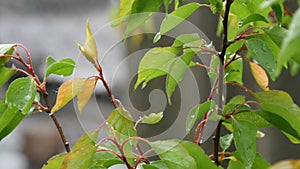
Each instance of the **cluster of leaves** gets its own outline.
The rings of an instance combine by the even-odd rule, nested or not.
[[[22,44],[12,44],[0,45],[0,85],[5,84],[15,72],[20,72],[26,75],[10,83],[3,100],[0,104],[0,140],[6,136],[27,116],[37,112],[47,112],[57,124],[54,114],[65,106],[68,102],[77,96],[78,110],[81,112],[89,100],[98,81],[102,82],[115,108],[103,124],[96,130],[85,134],[78,140],[70,151],[60,127],[58,127],[67,152],[53,157],[43,166],[44,169],[61,168],[81,169],[86,168],[108,168],[117,164],[122,164],[131,169],[194,169],[205,168],[212,169],[223,168],[219,165],[225,160],[230,160],[227,168],[232,169],[247,168],[245,169],[258,168],[262,169],[271,167],[256,150],[256,139],[264,135],[259,129],[274,126],[278,128],[295,144],[300,143],[300,109],[287,92],[269,89],[269,78],[274,81],[280,75],[282,68],[290,68],[292,75],[298,74],[300,61],[297,46],[300,42],[300,9],[293,14],[279,1],[247,0],[228,0],[224,2],[219,0],[209,0],[207,4],[202,4],[195,2],[184,4],[183,0],[120,0],[120,16],[115,24],[127,23],[124,35],[124,40],[133,31],[144,24],[161,6],[165,7],[166,15],[160,26],[160,30],[153,38],[154,43],[160,40],[164,34],[176,27],[185,20],[200,7],[209,7],[213,13],[220,16],[219,32],[223,32],[223,46],[220,53],[197,34],[182,34],[177,37],[171,46],[157,47],[149,50],[140,62],[137,81],[134,88],[146,87],[148,82],[157,77],[166,76],[166,82],[165,86],[169,104],[172,103],[172,94],[182,79],[185,72],[191,67],[198,66],[209,69],[208,75],[214,85],[207,101],[196,105],[189,112],[186,124],[186,132],[190,133],[196,124],[194,142],[178,140],[162,140],[151,142],[137,135],[136,126],[140,123],[155,124],[163,118],[163,113],[153,113],[140,119],[135,125],[129,112],[114,97],[103,75],[102,68],[98,61],[97,46],[88,22],[86,26],[86,38],[83,46],[76,42],[81,52],[96,69],[99,74],[85,78],[74,78],[65,82],[60,86],[54,107],[49,104],[46,87],[47,77],[53,74],[65,76],[71,75],[75,66],[75,62],[69,58],[58,61],[49,56],[46,62],[47,68],[42,83],[35,73],[28,50]],[[201,147],[201,143],[203,131],[208,120],[220,121],[216,130],[214,154],[208,157]],[[224,104],[222,100],[213,101],[213,95],[222,95],[222,84],[240,87],[253,96],[252,101],[242,95],[235,96]],[[252,91],[243,85],[243,62],[248,63],[255,80],[263,91],[257,92]],[[211,64],[209,68],[193,60],[205,53],[210,54]],[[272,166],[278,168],[289,165],[293,167],[299,166],[299,161],[288,161]],[[18,61],[22,64],[23,68],[7,67],[6,63],[12,59]],[[159,156],[159,160],[151,161],[147,158],[148,154],[154,152]],[[108,136],[99,140],[99,133],[105,125]],[[220,129],[221,125],[228,129],[229,134],[220,137]],[[20,56],[19,48],[23,49],[27,56],[27,60]],[[146,143],[150,148],[146,151],[140,147],[141,142]],[[234,140],[235,152],[227,152]],[[170,4],[174,4],[173,10],[169,13]],[[40,95],[44,99],[46,106],[41,103]]]

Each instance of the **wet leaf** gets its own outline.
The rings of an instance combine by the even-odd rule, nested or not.
[[[243,76],[243,61],[242,59],[238,59],[236,60],[231,63],[225,68],[225,72],[226,82],[235,82],[241,84],[243,84],[242,78]]]
[[[245,168],[245,166],[243,162],[239,153],[238,152],[234,152],[230,154],[234,157],[235,160],[230,160],[228,167],[228,169],[240,169]],[[263,158],[260,154],[256,153],[256,157],[255,158],[251,169],[269,169],[270,165],[271,167],[270,163],[269,163],[264,159]]]
[[[56,100],[56,102],[51,111],[51,114],[59,110],[63,107],[79,93],[82,87],[85,83],[86,79],[82,78],[75,78],[70,80],[69,80],[63,83],[59,88]]]
[[[205,102],[200,104],[193,107],[191,111],[189,113],[187,117],[186,124],[186,133],[188,134],[194,125],[204,114],[208,112],[215,107],[215,103],[212,101],[207,101]]]
[[[289,94],[282,91],[272,90],[268,91],[262,92],[256,93],[255,96],[260,103],[263,111],[256,112],[267,121],[281,130],[289,134],[299,140],[300,140],[300,108],[295,104],[293,100]]]
[[[238,120],[232,120],[232,123],[234,140],[236,147],[237,151],[238,151],[245,166],[245,169],[251,169],[256,156],[256,139],[257,127],[252,124],[246,121]]]
[[[1,140],[14,130],[19,124],[26,116],[26,115],[20,112],[18,108],[13,106],[9,106],[2,101],[0,101],[0,140]]]
[[[269,89],[269,80],[267,75],[264,69],[257,64],[252,62],[249,62],[250,67],[251,71],[252,74],[255,80],[262,90],[263,89],[264,91],[268,91]]]
[[[172,47],[166,47],[162,48],[158,47],[159,48],[154,48],[148,51],[140,62],[138,72],[138,78],[134,88],[136,89],[140,84],[144,83],[145,85],[151,80],[157,77],[159,77],[167,74],[168,70],[169,70],[172,63],[176,60],[175,57],[179,52],[180,50],[176,48]]]
[[[0,55],[11,54],[12,54],[14,50],[13,47],[16,45],[14,44],[0,44]],[[5,58],[0,58],[0,65],[2,65],[10,60],[10,58],[8,57],[3,57]]]
[[[248,49],[248,52],[253,59],[267,71],[270,76],[272,80],[275,80],[276,74],[276,67],[277,69],[275,58],[272,52],[267,44],[262,40],[258,38],[252,38],[245,41]]]
[[[97,81],[98,80],[94,78],[90,79],[88,78],[83,85],[77,96],[78,100],[77,102],[78,106],[79,112],[82,113],[82,111],[85,106],[88,102],[94,91],[95,86]]]
[[[242,21],[242,25],[241,27],[249,23],[254,22],[261,21],[267,23],[268,23],[268,20],[263,16],[257,13],[253,13],[255,14],[252,14],[247,17],[243,20]]]
[[[197,169],[201,168],[212,169],[217,169],[218,167],[214,164],[200,147],[192,142],[175,140],[166,140],[162,141],[158,141],[150,143],[150,145],[155,151],[163,162],[165,163],[168,168],[177,169]]]
[[[229,148],[232,143],[233,139],[233,135],[232,133],[230,134],[225,135],[220,138],[220,145],[222,149],[223,152],[224,150],[224,152]]]
[[[37,92],[36,91],[36,85],[33,79],[27,77],[25,78],[19,78],[15,80],[10,84],[8,89],[5,95],[5,97],[4,99],[6,104],[10,107],[16,107],[25,115],[30,113],[30,111],[29,111],[35,98]]]
[[[161,113],[151,113],[147,116],[148,115],[144,115],[142,118],[142,123],[151,124],[155,124],[159,122],[160,122],[163,117],[163,112],[159,112]]]

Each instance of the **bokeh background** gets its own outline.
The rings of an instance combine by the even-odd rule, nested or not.
[[[147,49],[153,46],[152,42],[153,34],[132,37],[122,44],[122,28],[112,28],[109,23],[117,7],[118,0],[38,0],[0,0],[0,43],[21,43],[28,47],[40,77],[44,75],[46,57],[50,55],[57,59],[69,57],[77,61],[78,65],[73,76],[86,76],[94,73],[92,66],[81,57],[78,49],[72,41],[76,40],[83,43],[85,36],[85,25],[87,18],[90,18],[92,30],[96,30],[95,35],[105,76],[112,87],[113,92],[136,118],[143,114],[164,111],[165,116],[162,122],[154,126],[139,126],[139,134],[150,139],[158,139],[179,138],[192,139],[192,135],[185,136],[179,133],[184,133],[185,114],[178,113],[189,109],[200,101],[204,101],[209,91],[209,82],[203,70],[194,69],[186,75],[185,81],[191,80],[191,83],[182,82],[180,89],[176,89],[173,99],[173,106],[167,105],[166,96],[163,91],[164,79],[159,78],[149,83],[149,87],[143,90],[139,89],[134,92],[133,87],[135,81],[138,62]],[[11,169],[39,169],[52,156],[64,150],[54,124],[47,114],[41,113],[27,118],[6,138],[0,142],[0,168]],[[111,111],[112,107],[103,89],[99,85],[94,96],[85,109],[83,115],[78,115],[73,102],[56,114],[71,145],[86,131],[95,129]],[[288,140],[279,130],[272,128],[264,129],[266,137],[258,140],[257,150],[271,163],[288,158],[300,158],[300,146],[291,144]],[[210,13],[210,9],[202,8],[191,16],[188,20],[205,34],[213,43],[216,49],[220,49],[220,38],[215,35],[218,18]],[[291,77],[288,72],[284,71],[277,81],[271,83],[270,88],[283,90],[290,93],[298,105],[300,105],[300,76]],[[69,78],[51,76],[47,87],[53,104],[59,85]],[[259,90],[249,72],[245,71],[244,81],[247,86],[255,90]],[[227,98],[239,93],[246,94],[238,88],[228,87],[227,92]],[[212,145],[208,134],[204,147],[207,153],[211,153]],[[172,43],[171,39],[166,38],[157,44],[161,46]],[[149,23],[150,32],[155,30],[157,22]],[[292,1],[288,1],[287,5],[293,11],[296,7]],[[2,100],[7,85],[0,89],[0,97]],[[191,89],[198,85],[199,96]],[[245,64],[245,70],[249,70]],[[184,90],[188,87],[192,90]],[[164,132],[163,136],[159,135]]]

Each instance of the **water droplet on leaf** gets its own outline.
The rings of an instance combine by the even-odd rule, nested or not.
[[[159,31],[155,36],[153,40],[153,44],[154,43],[158,42],[161,38],[161,33]]]

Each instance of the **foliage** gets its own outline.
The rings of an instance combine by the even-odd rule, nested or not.
[[[115,25],[126,24],[124,39],[133,31],[144,24],[163,5],[166,14],[157,33],[153,38],[154,43],[158,42],[165,34],[180,24],[196,11],[202,8],[209,7],[212,13],[220,16],[219,32],[222,31],[223,42],[221,50],[215,49],[197,34],[184,34],[177,36],[171,46],[155,47],[149,50],[140,62],[135,88],[142,87],[147,87],[148,82],[158,77],[165,76],[166,82],[165,86],[169,104],[172,104],[171,96],[189,68],[196,66],[209,69],[208,75],[214,83],[208,99],[204,102],[194,106],[187,116],[186,127],[186,132],[195,134],[195,141],[169,140],[160,140],[152,142],[138,136],[136,129],[138,122],[149,124],[158,123],[163,117],[163,112],[143,117],[134,125],[131,115],[113,95],[103,75],[102,68],[98,61],[98,54],[95,40],[88,21],[86,25],[86,38],[83,46],[76,42],[81,52],[96,69],[98,75],[84,78],[73,78],[63,83],[58,90],[55,106],[50,105],[46,89],[47,79],[51,74],[67,76],[72,75],[76,63],[70,57],[57,61],[52,57],[48,57],[46,62],[47,68],[42,82],[35,72],[31,58],[27,48],[21,44],[0,44],[0,85],[6,84],[15,72],[22,72],[26,77],[17,78],[10,83],[5,95],[4,100],[0,101],[0,140],[7,136],[23,119],[35,112],[43,112],[48,113],[57,126],[67,152],[52,157],[43,167],[44,169],[65,168],[86,168],[91,169],[98,168],[105,169],[117,164],[122,164],[131,169],[193,169],[206,168],[211,169],[222,168],[223,160],[230,160],[227,168],[233,169],[244,168],[248,169],[263,168],[269,168],[270,164],[256,151],[256,139],[263,136],[259,129],[274,126],[281,130],[295,144],[300,143],[300,109],[288,93],[269,88],[269,78],[274,82],[281,73],[282,68],[289,68],[292,75],[298,74],[300,64],[300,57],[298,47],[300,40],[300,9],[293,14],[287,9],[283,1],[241,0],[209,0],[204,4],[196,2],[185,3],[181,0],[158,0],[154,1],[142,0],[121,0],[119,17]],[[65,137],[55,116],[65,105],[76,96],[78,100],[78,108],[81,113],[89,100],[99,79],[102,82],[115,108],[104,123],[97,130],[84,134],[76,143],[71,151]],[[213,154],[209,156],[202,150],[201,145],[205,123],[210,120],[219,121],[215,133]],[[242,95],[238,95],[223,103],[222,99],[215,102],[213,96],[223,97],[222,84],[240,87],[254,97],[248,98]],[[263,91],[256,92],[244,86],[243,78],[244,62],[249,64],[253,77]],[[270,167],[275,169],[299,167],[299,160],[287,160]],[[207,52],[211,57],[211,64],[209,68],[196,62],[195,57]],[[15,60],[21,63],[23,67],[8,67],[6,63],[11,60]],[[160,157],[158,161],[150,161],[146,156],[153,151]],[[98,139],[100,131],[105,124],[108,137]],[[135,149],[140,149],[140,141],[148,145],[150,150],[136,152]],[[223,136],[219,135],[222,125],[228,129],[229,133]],[[235,152],[226,152],[234,142]],[[25,51],[27,60],[20,55],[20,49]],[[174,4],[174,8],[170,11],[170,4]]]

